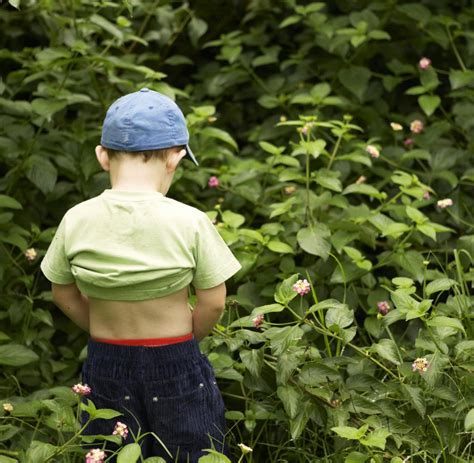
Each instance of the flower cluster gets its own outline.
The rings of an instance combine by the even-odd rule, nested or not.
[[[245,445],[246,444],[241,443],[237,446],[241,448],[242,454],[247,454],[253,451],[254,450],[250,447]]]
[[[419,60],[419,67],[421,70],[425,70],[431,65],[431,61],[429,58],[423,57]]]
[[[10,413],[12,412],[14,407],[13,406],[11,403],[3,403],[3,408],[5,412]]]
[[[118,435],[125,439],[127,438],[129,431],[127,425],[121,422],[117,421],[117,422],[115,425],[114,431],[111,433],[114,435]]]
[[[86,455],[86,459],[85,463],[103,463],[106,457],[105,452],[97,448],[89,451]]]
[[[367,145],[365,149],[371,156],[373,158],[378,158],[380,155],[380,151],[373,145]]]
[[[256,328],[260,328],[264,320],[264,315],[262,314],[258,314],[257,316],[252,319],[253,325]]]
[[[34,249],[36,248],[30,248],[26,250],[24,254],[26,258],[29,262],[33,262],[36,259],[37,255],[37,251]]]
[[[423,122],[417,119],[415,120],[413,120],[410,124],[410,128],[411,132],[416,134],[420,133],[424,130],[424,126]]]
[[[91,389],[87,384],[83,384],[79,383],[71,387],[73,392],[79,395],[84,395],[82,396],[88,395],[91,393]]]
[[[382,315],[386,315],[388,312],[390,308],[390,306],[389,302],[384,300],[385,301],[379,301],[377,304],[378,312]]]
[[[445,208],[453,205],[453,200],[449,198],[445,198],[447,199],[438,200],[437,203],[437,207],[441,209],[443,209]]]
[[[420,358],[416,358],[412,364],[412,370],[414,371],[418,371],[421,373],[427,371],[429,364],[428,360],[424,357]]]
[[[299,279],[292,287],[293,291],[297,292],[300,296],[302,296],[310,292],[311,287],[309,282],[305,279]]]
[[[219,186],[219,179],[215,176],[211,176],[208,181],[208,186],[211,188],[215,188]]]

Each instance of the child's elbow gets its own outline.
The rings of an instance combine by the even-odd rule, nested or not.
[[[226,289],[225,282],[215,287],[207,289],[196,289],[197,303],[206,307],[207,309],[220,314],[224,311],[225,307],[226,297]]]

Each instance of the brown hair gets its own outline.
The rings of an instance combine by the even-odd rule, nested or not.
[[[143,156],[143,162],[148,162],[152,158],[159,158],[166,162],[169,155],[174,148],[180,150],[185,148],[184,144],[183,146],[178,146],[159,149],[131,152],[120,150],[116,150],[109,148],[104,147],[110,159],[121,158],[131,156]]]

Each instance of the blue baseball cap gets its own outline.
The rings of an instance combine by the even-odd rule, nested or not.
[[[198,166],[199,164],[189,146],[189,135],[183,113],[175,102],[169,97],[147,88],[143,88],[138,91],[118,98],[108,109],[102,128],[101,145],[110,149],[133,152],[167,148],[184,145],[187,153],[185,157]]]

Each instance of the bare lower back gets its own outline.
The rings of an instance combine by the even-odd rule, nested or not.
[[[188,286],[173,294],[159,298],[140,301],[119,301],[98,299],[89,297],[90,317],[90,333],[92,337],[112,339],[136,339],[180,336],[192,332],[192,314],[188,306]]]

